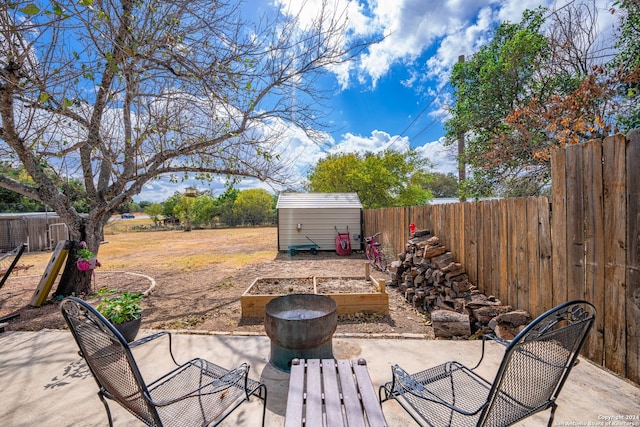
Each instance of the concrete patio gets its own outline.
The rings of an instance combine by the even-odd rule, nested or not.
[[[7,332],[0,334],[0,425],[13,427],[40,425],[55,426],[108,426],[106,414],[97,394],[97,386],[79,355],[70,332],[46,330],[38,332]],[[583,359],[571,375],[560,396],[554,425],[617,425],[640,426],[640,420],[623,418],[640,416],[640,389]],[[417,337],[388,338],[382,337],[367,338],[339,335],[333,340],[335,358],[366,358],[372,382],[376,387],[390,379],[390,366],[397,363],[410,372],[417,371],[453,358],[472,365],[480,355],[480,341],[432,341]],[[251,364],[250,377],[266,384],[268,389],[266,426],[282,426],[284,417],[289,376],[268,364],[270,343],[265,335],[240,336],[217,334],[213,335],[176,333],[174,337],[174,352],[179,362],[194,357],[203,357],[228,368],[245,361]],[[170,367],[170,360],[166,355],[166,341],[158,341],[136,349],[135,355],[145,378],[149,380]],[[242,425],[259,427],[262,410],[260,399],[254,399],[242,406],[223,424],[229,426]],[[394,401],[383,404],[383,411],[390,426],[414,425],[412,421]],[[491,379],[502,356],[502,347],[492,343],[481,372]],[[143,425],[116,404],[111,404],[115,426]],[[546,411],[517,424],[521,426],[545,426],[550,412]]]

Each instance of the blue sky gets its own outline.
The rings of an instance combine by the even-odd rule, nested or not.
[[[603,34],[610,33],[615,19],[608,11],[613,3],[609,0],[366,0],[329,0],[348,9],[351,34],[361,37],[387,36],[382,42],[372,46],[347,67],[329,70],[325,82],[335,89],[334,96],[326,102],[327,118],[334,126],[330,129],[321,129],[329,132],[331,137],[330,148],[320,149],[292,128],[290,148],[297,152],[295,167],[301,184],[307,170],[330,151],[343,152],[374,152],[392,146],[398,150],[409,145],[433,162],[435,171],[446,173],[455,171],[456,161],[451,147],[445,149],[443,141],[447,107],[451,103],[448,81],[450,71],[460,55],[470,56],[487,41],[491,30],[504,21],[518,22],[524,10],[540,6],[559,8],[570,2],[587,3],[598,10],[599,29]],[[217,196],[224,189],[222,180],[209,183],[191,182],[172,184],[163,180],[150,183],[136,199],[160,201],[192,184],[201,189],[212,189]],[[249,14],[277,9],[284,13],[303,4],[303,13],[310,17],[323,0],[252,0],[245,5],[251,8]],[[254,180],[246,180],[236,187],[242,189],[268,186]]]

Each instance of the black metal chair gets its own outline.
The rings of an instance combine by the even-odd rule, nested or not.
[[[253,395],[263,400],[262,426],[265,419],[267,392],[265,385],[248,378],[249,365],[244,363],[230,370],[199,358],[195,358],[181,365],[176,362],[171,349],[171,335],[167,332],[160,332],[128,344],[118,331],[99,313],[90,305],[79,298],[67,297],[61,302],[61,311],[99,388],[98,394],[106,409],[110,426],[114,426],[107,400],[113,399],[148,426],[204,426],[217,425],[238,407]],[[164,336],[169,339],[169,354],[177,367],[151,383],[145,383],[130,349]]]
[[[508,426],[538,412],[551,409],[548,426],[552,425],[557,404],[556,400],[583,346],[595,319],[595,308],[587,301],[572,301],[560,305],[539,316],[510,342],[490,337],[506,345],[504,356],[492,383],[473,371],[481,364],[485,350],[485,343],[483,339],[481,360],[472,368],[468,368],[460,363],[453,361],[410,375],[397,365],[392,367],[393,380],[380,387],[379,393],[381,403],[394,398],[414,419],[419,425],[438,426]]]

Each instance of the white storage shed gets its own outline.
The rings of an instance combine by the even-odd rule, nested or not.
[[[319,246],[318,250],[336,250],[335,239],[337,234],[336,229],[340,233],[349,232],[352,250],[362,250],[361,238],[362,234],[362,205],[357,193],[283,193],[279,195],[276,208],[278,217],[278,251],[284,251],[289,250],[291,246],[300,246],[316,244]]]

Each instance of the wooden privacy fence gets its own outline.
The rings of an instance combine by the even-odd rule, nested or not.
[[[420,229],[430,229],[451,251],[455,260],[463,265],[472,282],[486,295],[494,295],[511,306],[529,311],[534,317],[562,302],[571,299],[586,299],[596,306],[598,313],[597,322],[585,348],[585,356],[616,373],[640,384],[640,131],[636,130],[625,136],[619,135],[608,137],[603,142],[596,140],[555,151],[552,157],[552,203],[545,197],[522,198],[370,210],[364,211],[364,232],[366,236],[382,230],[381,240],[389,259],[404,251],[409,235],[409,226],[412,222]]]
[[[66,240],[64,233],[50,234],[49,228],[60,222],[58,215],[50,213],[27,214],[15,213],[0,216],[0,252],[4,252],[9,251],[24,243],[28,245],[28,252],[51,250],[59,240]],[[51,241],[55,238],[59,239]],[[61,226],[65,227],[63,223]]]

